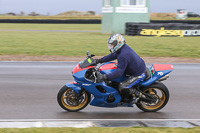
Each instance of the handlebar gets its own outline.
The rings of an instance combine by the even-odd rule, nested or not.
[[[90,55],[89,56],[89,51],[87,51],[87,58],[91,58],[95,56],[94,54]]]

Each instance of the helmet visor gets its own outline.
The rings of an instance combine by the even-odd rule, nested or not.
[[[114,48],[114,44],[110,43],[112,44],[108,44],[108,47],[110,50]]]

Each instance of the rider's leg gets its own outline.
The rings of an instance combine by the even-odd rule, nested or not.
[[[132,95],[132,96],[137,98],[141,96],[141,93],[132,87],[133,86],[144,80],[145,76],[144,72],[143,74],[140,74],[142,75],[136,77],[132,76],[131,76],[126,80],[120,83],[119,87],[119,91],[124,94],[127,95]]]

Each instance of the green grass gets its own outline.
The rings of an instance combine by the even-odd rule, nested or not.
[[[188,18],[185,20],[200,20],[200,17],[190,17],[192,18]]]
[[[0,133],[28,133],[26,132],[35,133],[65,133],[63,132],[72,133],[196,133],[200,132],[200,128],[199,127],[193,128],[160,128],[144,127],[140,127],[122,128],[107,128],[93,127],[91,128],[29,128],[19,129],[13,128],[2,128],[0,129]]]
[[[100,31],[101,29],[101,25],[99,24],[25,24],[21,23],[17,24],[9,23],[0,23],[0,29],[16,29],[21,30],[19,29],[24,30],[89,30],[96,31],[94,30]]]
[[[181,20],[179,21],[186,20],[198,20],[199,22],[200,18],[196,17],[194,17],[183,19],[176,19],[176,17],[168,16],[170,17],[151,17],[150,20]]]
[[[87,50],[94,54],[102,56],[109,53],[107,45],[107,40],[110,35],[106,34],[97,33],[77,32],[50,32],[28,31],[0,31],[0,55],[37,55],[35,56],[44,55],[81,56],[85,56]],[[158,57],[179,57],[196,58],[200,58],[200,47],[199,43],[200,41],[200,37],[155,37],[133,36],[125,36],[126,42],[130,46],[141,56],[146,57],[144,56],[151,57],[149,56]],[[74,24],[72,25],[64,24],[6,24],[0,24],[0,29],[27,29],[34,30],[38,29],[47,30],[100,30],[102,25]]]

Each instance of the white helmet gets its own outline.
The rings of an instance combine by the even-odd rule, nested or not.
[[[126,43],[124,38],[121,34],[117,33],[115,34],[113,34],[109,37],[108,42],[108,47],[111,53],[113,53],[117,51]]]

